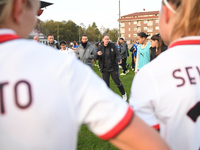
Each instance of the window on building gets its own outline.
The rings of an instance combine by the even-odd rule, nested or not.
[[[137,28],[134,28],[134,31],[137,31]]]
[[[147,24],[148,21],[146,20],[145,19],[144,24]]]
[[[129,31],[131,31],[131,28],[129,28]]]
[[[137,21],[134,21],[134,24],[137,24]]]
[[[150,26],[148,32],[153,32],[153,28],[151,27]]]
[[[144,27],[144,30],[147,30],[147,27]]]
[[[121,33],[125,33],[125,29],[123,28],[121,28]]]
[[[125,38],[125,34],[121,34],[121,37],[124,38]]]
[[[156,26],[156,30],[159,30],[159,26]]]
[[[132,35],[135,37],[137,37],[137,34]]]
[[[159,23],[159,20],[156,20],[156,23]]]
[[[130,33],[129,36],[128,34],[129,38],[131,37]]]
[[[121,27],[125,27],[125,23],[121,23]]]
[[[129,21],[129,26],[131,24]]]

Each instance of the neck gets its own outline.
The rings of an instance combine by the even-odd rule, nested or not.
[[[143,43],[144,46],[147,42],[147,41],[146,39]]]

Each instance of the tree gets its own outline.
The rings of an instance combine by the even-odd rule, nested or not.
[[[113,29],[108,31],[109,36],[110,34],[110,40],[111,38],[112,42],[117,42],[119,34],[118,31],[118,29],[116,28]]]

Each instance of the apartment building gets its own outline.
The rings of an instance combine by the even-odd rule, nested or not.
[[[133,39],[134,40],[137,40],[137,34],[140,32],[144,32],[150,35],[149,40],[151,37],[151,36],[156,34],[159,33],[159,24],[158,26],[159,11],[152,11],[148,12],[138,12],[127,15],[121,17],[118,21],[120,21],[121,37],[123,37],[127,42],[127,44],[132,44]]]

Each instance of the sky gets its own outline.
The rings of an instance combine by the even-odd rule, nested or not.
[[[87,27],[93,23],[94,21],[99,29],[103,26],[106,28],[114,29],[112,28],[118,28],[119,24],[117,20],[118,20],[119,16],[119,0],[98,0],[100,1],[94,0],[74,0],[68,1],[70,0],[42,0],[47,2],[54,3],[54,5],[49,6],[45,8],[43,14],[38,18],[43,21],[49,20],[60,21],[66,21],[71,20],[77,24],[78,25],[83,24]],[[121,16],[137,12],[143,12],[143,8],[146,11],[159,11],[161,7],[161,1],[163,0],[120,0],[121,6]]]

